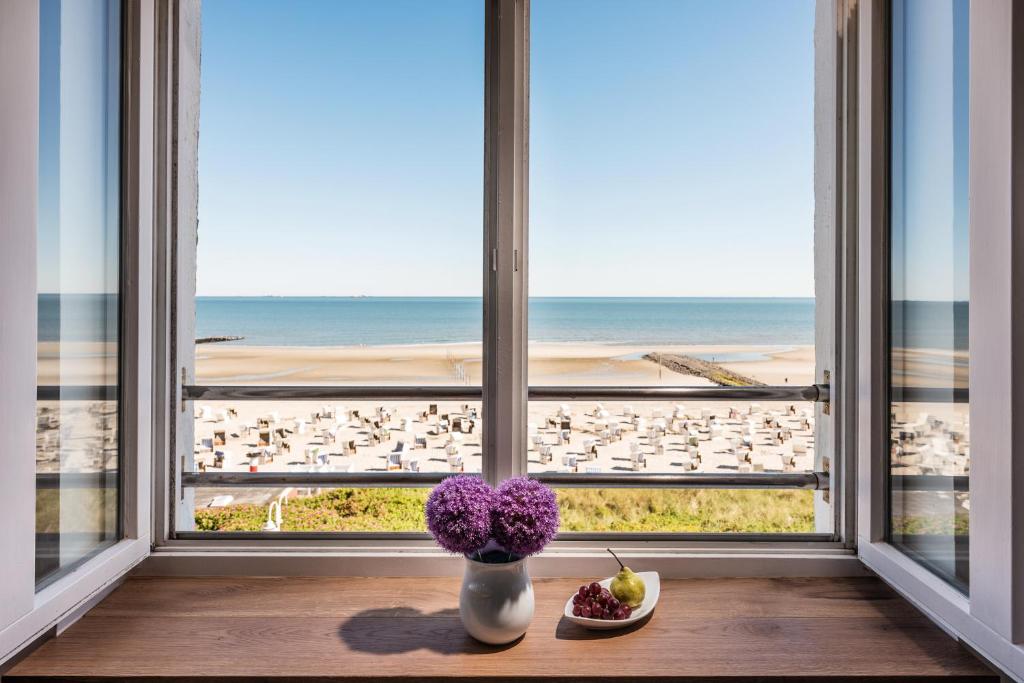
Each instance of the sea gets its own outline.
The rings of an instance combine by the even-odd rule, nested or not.
[[[450,344],[480,342],[482,335],[482,299],[467,297],[198,297],[196,301],[196,337],[243,337],[232,344],[284,346],[289,345],[326,346],[348,345]],[[805,345],[814,343],[814,299],[805,298],[540,298],[529,300],[528,339],[538,342],[584,342],[622,345],[659,344]]]
[[[196,337],[242,337],[228,344],[272,346],[351,346],[479,343],[482,337],[482,299],[476,297],[198,297],[196,301]],[[808,298],[624,298],[540,297],[529,300],[528,339],[538,342],[595,343],[626,345],[668,345],[679,344],[790,346],[814,344],[814,299]],[[108,294],[40,294],[38,300],[39,341],[95,341],[117,339],[119,319],[117,296]],[[891,309],[893,345],[907,348],[968,350],[969,304],[962,301],[895,301]]]

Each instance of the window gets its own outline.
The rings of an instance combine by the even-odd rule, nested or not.
[[[482,473],[482,415],[478,391],[460,400],[444,400],[444,390],[481,386],[482,293],[484,4],[474,0],[444,3],[365,1],[357,2],[268,3],[224,2],[205,5],[202,18],[202,83],[194,372],[198,385],[320,386],[325,388],[415,386],[423,396],[297,400],[278,394],[259,401],[201,400],[194,404],[194,451],[184,470],[201,484],[232,473],[382,476],[437,472]],[[197,531],[257,531],[269,526],[294,531],[423,531],[424,490],[201,486],[189,492],[195,512],[184,516],[183,531],[194,518]],[[284,512],[266,513],[275,500]]]
[[[39,588],[120,538],[120,374],[121,114],[121,28],[120,3],[106,0],[83,1],[43,0],[40,4],[40,64],[38,210],[38,368],[36,479],[36,581]]]
[[[184,403],[171,473],[177,500],[173,539],[211,538],[208,532],[421,531],[424,488],[457,471],[493,480],[524,473],[558,487],[567,532],[787,533],[834,540],[829,474],[819,437],[830,428],[820,418],[831,361],[816,349],[836,324],[831,303],[815,312],[815,100],[820,78],[815,72],[814,30],[829,31],[833,18],[816,16],[814,2],[764,3],[592,3],[585,23],[572,3],[475,2],[221,3],[204,6],[198,160],[199,226],[179,225],[176,257],[196,283],[177,281],[179,353],[173,363]],[[751,41],[760,41],[764,60],[741,59]],[[787,40],[764,38],[766,24]]]
[[[968,387],[969,270],[968,265],[968,70],[969,3],[965,0],[902,0],[892,4],[890,365],[890,507],[889,534],[892,543],[964,591],[968,582],[970,434]]]
[[[632,388],[632,395],[615,399],[530,401],[528,470],[532,473],[719,475],[760,475],[765,482],[816,471],[815,406],[795,389],[815,384],[814,179],[814,2],[590,2],[585,6],[552,0],[531,3],[530,74],[530,230],[529,382],[531,386]],[[577,530],[789,531],[811,533],[830,523],[816,524],[812,490],[695,490],[667,491],[598,489],[587,492],[595,513],[572,524]],[[745,399],[741,391],[728,400],[664,399],[643,390],[767,385],[795,390],[781,400]],[[690,513],[718,509],[700,519]]]

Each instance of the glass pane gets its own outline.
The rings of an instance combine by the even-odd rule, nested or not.
[[[416,0],[286,1],[219,0],[203,6],[199,170],[199,213],[196,315],[196,378],[198,383],[421,385],[479,384],[481,380],[482,292],[484,3],[478,0],[426,3]]]
[[[219,0],[203,6],[195,365],[197,384],[412,386],[480,385],[482,381],[482,293],[484,70],[484,3],[478,0],[426,3],[416,0],[286,1]],[[188,470],[257,472],[480,471],[480,406],[438,402],[274,401],[248,402],[194,403],[196,445]],[[374,530],[374,513],[355,506],[345,520],[328,515],[319,530]],[[266,510],[286,489],[252,490],[245,503]],[[193,488],[197,522],[210,497],[238,493]],[[382,524],[378,530],[410,530],[403,522]],[[364,502],[379,491],[357,491]],[[287,522],[291,530],[314,530]]]
[[[814,253],[814,1],[787,2],[667,0],[594,0],[583,5],[555,0],[534,0],[531,6],[530,234],[529,381],[531,385],[671,386],[804,385],[815,383]],[[814,470],[814,405],[695,401],[681,406],[637,400],[597,406],[593,402],[531,403],[529,471],[750,472]],[[682,529],[666,518],[663,530],[645,522],[647,531]],[[701,532],[733,527],[709,520]],[[706,491],[699,497],[733,497],[729,491]],[[572,415],[565,430],[558,423],[562,412]],[[746,497],[771,505],[772,495]],[[607,495],[628,499],[630,492],[616,491]]]
[[[38,229],[38,347],[36,580],[42,585],[119,538],[119,333],[121,21],[119,3],[112,0],[41,0],[40,5],[40,97]]]
[[[948,581],[966,591],[968,583],[969,449],[968,350],[968,153],[968,0],[899,0],[892,8],[891,326],[890,541]]]

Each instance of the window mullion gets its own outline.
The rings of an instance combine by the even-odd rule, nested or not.
[[[485,91],[484,303],[483,474],[492,483],[526,472],[526,411],[527,407],[526,324],[527,281],[525,260],[527,240],[526,183],[527,154],[528,0],[489,0],[487,7],[486,26]]]

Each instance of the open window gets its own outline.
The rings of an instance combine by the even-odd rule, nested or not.
[[[1014,196],[1019,150],[1020,121],[1010,102],[1019,99],[1019,50],[1023,37],[1020,5],[1004,2],[892,0],[860,3],[858,14],[861,48],[859,63],[859,223],[858,554],[866,564],[973,649],[1018,675],[1022,668],[1019,570],[1013,558],[1019,556],[1019,475],[1017,469],[1015,350],[1018,345],[1020,255],[1014,248],[1019,197]]]
[[[270,544],[311,539],[425,539],[421,507],[428,487],[453,473],[473,473],[495,483],[514,474],[532,476],[560,489],[565,542],[609,533],[641,543],[658,537],[697,542],[804,541],[836,545],[847,538],[840,412],[841,363],[843,223],[836,200],[842,138],[825,124],[845,100],[835,73],[843,18],[831,2],[597,4],[587,25],[576,25],[578,8],[558,3],[468,0],[440,5],[396,3],[211,4],[185,24],[203,59],[178,55],[178,91],[191,116],[178,122],[181,194],[189,198],[169,233],[168,366],[172,404],[161,543],[198,550],[211,541],[248,539]],[[737,59],[754,39],[763,41],[759,59]],[[779,78],[762,79],[766,59]]]
[[[0,139],[5,152],[0,163],[0,202],[5,206],[2,356],[4,360],[3,476],[0,485],[5,504],[5,519],[0,537],[4,580],[0,595],[0,659],[53,628],[59,630],[108,586],[149,554],[151,465],[152,279],[149,268],[152,225],[153,6],[146,3],[123,3],[118,0],[43,0],[0,6],[0,37],[5,53],[0,79],[4,102]]]

